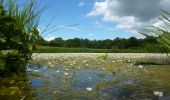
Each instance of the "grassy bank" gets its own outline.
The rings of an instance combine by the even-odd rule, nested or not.
[[[110,49],[97,49],[83,48],[74,48],[60,47],[54,47],[42,46],[38,46],[37,49],[36,53],[110,53],[113,51]]]
[[[139,49],[100,49],[84,48],[75,48],[61,47],[57,47],[41,46],[37,46],[37,51],[36,49],[35,53],[160,53],[158,52],[150,51],[145,49],[141,49],[143,48]]]

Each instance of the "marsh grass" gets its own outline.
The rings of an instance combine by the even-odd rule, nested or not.
[[[15,73],[19,74],[20,73],[24,73],[25,69],[25,65],[31,58],[34,48],[35,42],[39,35],[38,26],[40,19],[41,14],[42,14],[45,9],[45,6],[44,8],[40,8],[37,4],[37,0],[31,0],[29,1],[25,0],[22,7],[19,6],[18,0],[0,0],[0,21],[1,19],[0,28],[0,46],[1,44],[0,51],[0,74],[4,74],[8,75],[10,73]]]
[[[163,45],[160,49],[169,56],[170,50],[170,12],[169,12],[162,10],[161,9],[162,13],[161,17],[159,17],[159,19],[163,25],[163,26],[158,27],[154,26],[149,26],[148,29],[145,29],[146,32],[138,32],[146,36],[149,36],[150,33],[155,35],[157,37],[157,41],[161,44],[159,45]]]

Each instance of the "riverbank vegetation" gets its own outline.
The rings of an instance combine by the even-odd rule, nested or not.
[[[41,9],[37,9],[37,1],[35,0],[25,1],[22,7],[20,7],[17,0],[0,0],[0,47],[0,74],[3,75],[3,74],[7,75],[13,73],[18,73],[16,74],[23,73],[24,73],[26,64],[31,58],[32,54],[34,50],[33,46],[36,40],[39,35],[39,33],[38,29],[37,29],[40,18],[42,11]]]

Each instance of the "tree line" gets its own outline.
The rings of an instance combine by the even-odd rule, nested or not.
[[[86,48],[103,49],[131,49],[135,50],[140,49],[147,49],[149,51],[157,52],[161,52],[161,49],[158,48],[161,46],[157,41],[157,38],[153,36],[147,36],[146,38],[142,39],[138,39],[134,37],[131,37],[127,39],[123,38],[118,38],[111,40],[112,39],[100,40],[95,40],[83,39],[77,38],[64,40],[60,37],[56,38],[55,39],[50,41],[46,41],[44,38],[40,37],[37,42],[37,45],[42,46],[60,47],[64,47],[77,48]]]

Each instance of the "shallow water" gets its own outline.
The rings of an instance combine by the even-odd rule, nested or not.
[[[27,72],[26,77],[17,77],[17,76],[10,78],[1,78],[0,87],[1,85],[0,94],[0,100],[43,100],[170,100],[170,70],[170,66],[166,65],[157,66],[155,65],[146,65],[141,67],[137,66],[126,63],[122,60],[116,61],[112,59],[108,59],[105,61],[96,61],[95,58],[82,58],[83,60],[79,58],[75,59],[72,58],[60,60],[51,60],[50,65],[48,60],[46,61],[37,62],[33,61],[27,65]],[[153,91],[158,91],[163,93],[163,96],[155,95]]]

